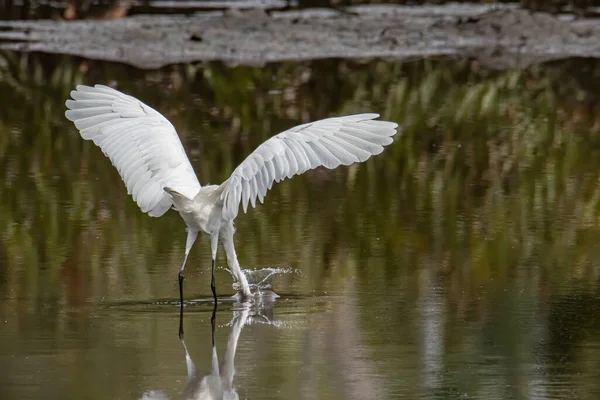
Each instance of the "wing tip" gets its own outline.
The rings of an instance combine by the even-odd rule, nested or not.
[[[359,117],[361,118],[355,121],[357,122],[370,121],[375,119],[380,118],[380,114],[376,113],[364,113],[358,114],[350,117]],[[401,126],[397,122],[385,120],[377,120],[377,122],[383,123],[387,124],[386,129],[393,129],[394,133],[390,136],[396,135],[395,134],[402,130]]]
[[[95,84],[94,87],[94,89],[98,89],[107,90],[111,92],[113,92],[122,93],[117,90],[107,85],[101,84]]]
[[[102,84],[87,85],[81,84],[77,84],[79,85],[76,85],[75,89],[70,92],[71,96],[72,97],[73,97],[73,93],[78,92],[96,92],[96,93],[100,92],[104,90],[107,90],[114,93],[115,92],[120,93],[120,92],[113,88],[109,86]]]
[[[385,124],[384,129],[389,129],[394,131],[388,136],[393,136],[397,134],[398,132],[402,130],[402,128],[397,122],[385,120],[379,120],[375,121],[372,121],[381,124]],[[358,114],[361,116],[372,116],[369,118],[364,118],[356,122],[370,121],[375,120],[375,119],[380,117],[380,115],[376,113],[366,113],[364,114]]]
[[[78,84],[78,86],[77,84],[74,91],[87,91],[85,90],[87,89],[93,89],[93,87],[88,85]],[[73,92],[73,91],[71,92],[72,94]]]
[[[66,105],[69,109],[65,111],[65,117],[70,121],[75,122],[75,120],[73,116],[72,115],[72,109],[69,107],[68,100]]]

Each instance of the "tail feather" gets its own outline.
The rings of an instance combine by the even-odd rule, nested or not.
[[[192,199],[190,199],[177,191],[169,187],[165,187],[162,189],[170,195],[173,202],[173,207],[176,211],[183,212],[190,212],[192,207],[194,203]]]

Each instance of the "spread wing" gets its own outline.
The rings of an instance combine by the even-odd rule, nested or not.
[[[64,115],[74,123],[84,140],[92,140],[100,148],[118,170],[128,190],[144,213],[157,217],[163,215],[172,205],[171,196],[163,190],[166,185],[192,200],[197,195],[201,187],[177,134],[173,126],[164,116],[135,98],[103,85],[87,86],[79,85],[71,93],[72,100],[65,101],[68,109]]]
[[[374,120],[379,114],[361,114],[327,119],[298,126],[278,134],[265,141],[239,165],[228,179],[221,185],[222,191],[220,198],[223,203],[223,218],[230,221],[236,217],[241,203],[245,213],[250,202],[254,208],[257,197],[261,202],[273,183],[321,166],[332,169],[342,165],[349,165],[355,162],[361,162],[383,151],[383,147],[393,142],[392,136],[396,134],[397,123]]]

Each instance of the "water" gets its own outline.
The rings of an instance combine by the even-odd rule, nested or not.
[[[282,269],[269,283],[279,298],[268,297],[248,310],[231,298],[235,291],[221,251],[216,276],[221,303],[215,317],[216,354],[228,384],[227,349],[236,341],[232,386],[241,399],[596,399],[600,394],[600,305],[598,289],[600,223],[599,64],[592,60],[571,60],[523,70],[491,71],[464,60],[421,60],[405,63],[330,60],[236,68],[215,64],[176,66],[156,71],[142,71],[120,65],[65,57],[0,53],[0,379],[0,399],[140,399],[152,393],[175,400],[191,393],[185,350],[180,339],[177,276],[185,244],[184,226],[176,212],[155,220],[141,213],[127,194],[116,171],[93,144],[82,141],[63,114],[69,91],[78,83],[110,83],[150,104],[174,122],[202,183],[220,183],[248,153],[269,136],[292,125],[332,115],[374,110],[403,125],[403,132],[385,152],[364,164],[332,171],[318,170],[275,185],[263,205],[238,217],[236,245],[243,269]],[[185,345],[196,368],[191,383],[211,374],[213,362],[211,322],[210,249],[204,236],[193,248],[186,269]]]
[[[245,269],[244,273],[248,281],[249,286],[251,290],[260,296],[262,296],[264,290],[269,291],[268,296],[277,296],[276,293],[272,292],[274,278],[283,274],[292,274],[301,275],[301,270],[294,270],[290,268],[262,268],[260,269]],[[234,282],[233,287],[234,289],[239,291],[241,288],[238,282]],[[234,280],[233,275],[229,269],[225,269],[231,274]]]

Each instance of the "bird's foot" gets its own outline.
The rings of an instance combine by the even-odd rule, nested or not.
[[[238,301],[243,303],[248,302],[253,302],[256,295],[252,293],[249,288],[244,288],[247,290],[239,290],[236,294],[235,296]]]

